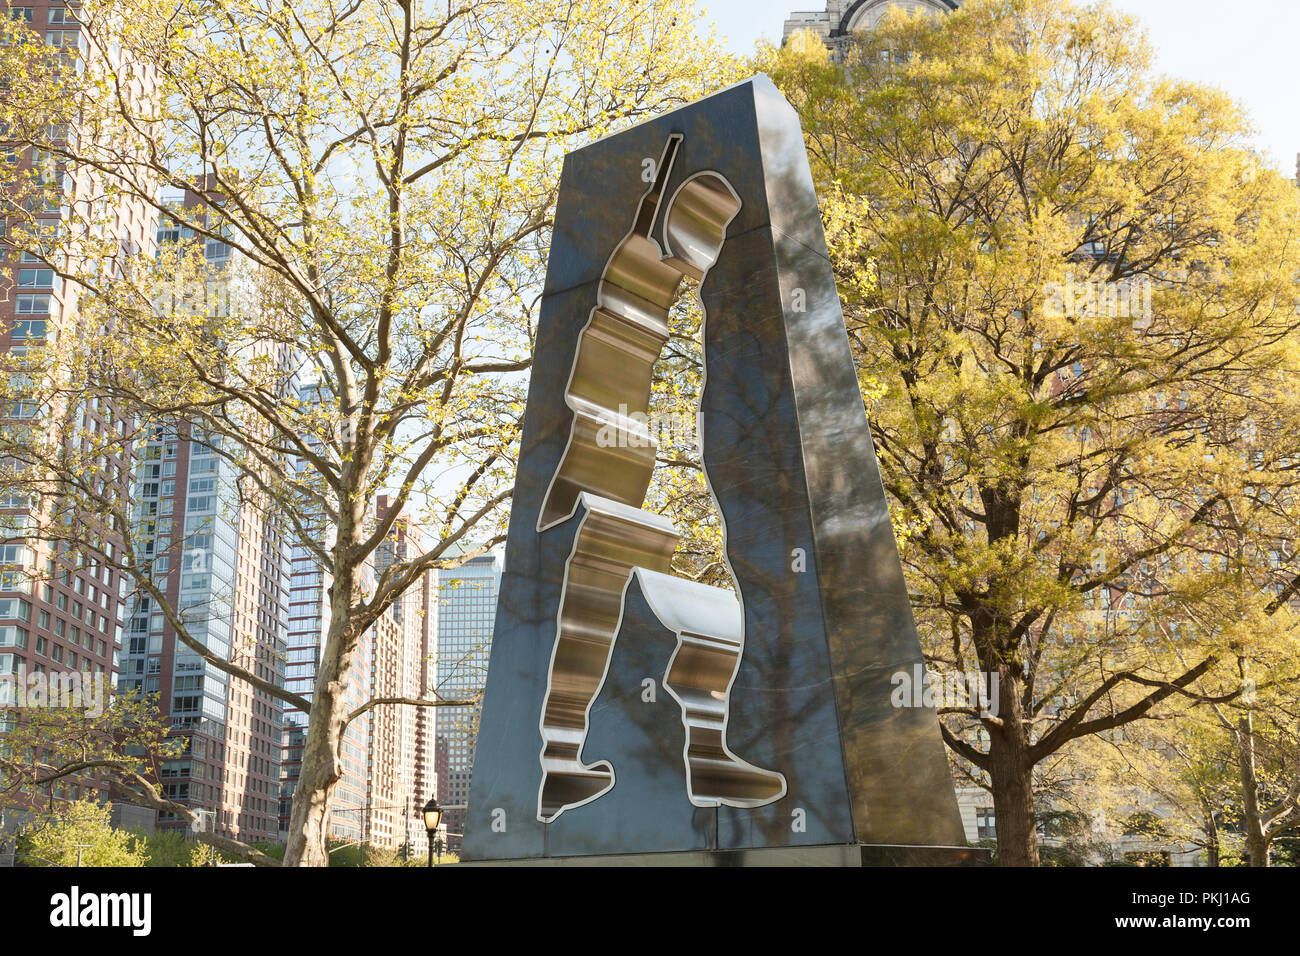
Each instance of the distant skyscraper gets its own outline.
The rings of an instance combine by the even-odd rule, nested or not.
[[[500,562],[493,554],[476,557],[456,568],[438,572],[437,639],[435,690],[444,699],[465,699],[481,693],[485,684],[501,576]],[[477,736],[479,708],[437,707],[436,728],[438,799],[444,806],[463,807],[468,800]],[[448,810],[446,816],[449,850],[458,852],[463,831],[464,810]]]
[[[419,814],[428,798],[437,794],[435,751],[435,708],[403,706],[396,708],[396,744],[400,752],[395,783],[399,792],[410,795],[406,812],[406,841],[414,856],[427,852],[427,834]],[[400,678],[403,697],[427,700],[434,698],[434,660],[436,652],[436,570],[421,575],[393,606],[393,617],[401,629]],[[404,516],[396,520],[390,533],[376,554],[377,569],[382,573],[392,562],[411,560],[424,553],[426,546],[423,531],[410,519]],[[383,519],[392,503],[387,496],[380,496],[376,503],[376,519]]]
[[[960,0],[828,0],[825,10],[795,12],[784,22],[783,39],[787,39],[795,33],[804,30],[813,30],[838,55],[852,34],[873,29],[890,9],[898,8],[910,13],[946,13],[961,6]]]
[[[139,555],[153,560],[153,572],[169,602],[186,623],[186,631],[211,652],[273,683],[282,683],[288,622],[289,553],[276,517],[241,494],[238,485],[243,465],[219,436],[210,436],[184,422],[149,427],[138,453],[132,535]],[[170,720],[172,735],[184,741],[184,754],[161,765],[163,795],[197,810],[209,811],[216,832],[244,840],[276,839],[283,707],[278,699],[209,663],[180,641],[162,609],[146,594],[134,593],[128,600],[128,622],[120,688],[157,696],[159,710]],[[208,268],[205,280],[188,294],[205,299],[205,308],[238,310],[247,306],[239,292],[244,266],[225,243],[201,238],[171,219],[159,227],[160,255],[178,244],[202,243]],[[231,343],[232,352],[268,352],[286,369],[290,358],[283,346]],[[173,814],[159,814],[160,827],[187,825]],[[190,194],[177,200],[193,216],[200,201]]]
[[[312,698],[327,621],[330,616],[329,581],[312,551],[300,542],[291,547],[291,563],[285,673],[285,689],[308,700]],[[291,813],[292,798],[300,775],[302,752],[305,741],[308,715],[297,708],[285,705],[279,797],[279,828],[282,834],[287,830]],[[319,388],[315,383],[300,387],[299,398],[307,402],[319,401]],[[350,799],[355,803],[361,799],[354,783]],[[325,529],[319,525],[315,530],[320,539],[325,539]],[[357,826],[348,836],[359,839],[360,830]],[[304,517],[304,527],[310,527],[310,520]],[[356,746],[355,736],[349,743]]]
[[[289,619],[286,658],[286,688],[311,701],[331,613],[329,590],[332,579],[306,547],[294,547],[290,582]],[[337,840],[356,843],[369,843],[370,772],[372,739],[371,726],[376,711],[370,711],[351,721],[345,731],[340,749],[342,775],[334,791],[329,836]],[[291,814],[292,801],[300,776],[302,751],[307,733],[308,715],[294,707],[286,707],[280,784],[279,828],[287,832]],[[361,636],[344,684],[342,706],[351,713],[369,701],[377,648],[376,632],[382,627],[385,637],[395,626],[386,618]]]
[[[423,853],[427,847],[424,830],[414,817],[432,791],[431,745],[421,742],[422,721],[433,721],[422,709],[402,704],[383,704],[367,711],[348,724],[341,749],[343,774],[334,792],[329,831],[333,839],[395,850],[408,843],[413,854]],[[422,675],[425,661],[429,659],[429,615],[426,609],[433,593],[430,581],[421,578],[361,636],[345,684],[343,706],[351,713],[374,699],[425,697],[428,681]],[[287,654],[286,687],[311,700],[330,614],[329,595],[330,580],[308,548],[296,548],[293,555]],[[281,830],[287,830],[307,729],[307,715],[290,707],[286,710],[279,813]],[[366,570],[368,588],[390,563],[413,556],[423,541],[418,528],[400,518]],[[302,398],[315,401],[316,385],[303,388]],[[389,499],[380,497],[376,509],[378,517],[386,512]]]

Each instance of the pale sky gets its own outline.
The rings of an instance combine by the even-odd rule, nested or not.
[[[1221,0],[1111,0],[1114,6],[1141,18],[1158,53],[1158,68],[1165,74],[1223,88],[1247,109],[1258,131],[1257,146],[1283,171],[1293,176],[1300,141],[1300,4],[1293,0],[1254,0],[1250,3],[1226,4]],[[822,0],[702,0],[733,52],[750,53],[760,36],[779,41],[784,20],[792,10],[825,10]]]

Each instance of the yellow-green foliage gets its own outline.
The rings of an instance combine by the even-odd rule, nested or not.
[[[1241,690],[1240,656],[1288,680],[1300,671],[1289,599],[1300,569],[1291,546],[1297,516],[1296,465],[1300,458],[1300,409],[1297,405],[1300,192],[1248,149],[1248,120],[1226,93],[1155,75],[1151,46],[1133,19],[1110,8],[1042,0],[974,0],[938,19],[891,16],[837,65],[811,41],[761,51],[759,59],[801,114],[851,339],[865,379],[873,432],[928,656],[937,670],[998,672],[1003,694],[996,720],[959,710],[945,718],[949,743],[999,799],[1068,741],[1183,706],[1186,693],[1228,697]]]
[[[27,866],[141,867],[146,865],[147,856],[143,846],[127,831],[114,829],[110,823],[111,805],[77,801],[60,807],[56,816],[25,832],[20,842],[19,856]]]

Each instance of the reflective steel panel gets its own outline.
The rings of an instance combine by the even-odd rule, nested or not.
[[[579,150],[566,157],[542,309],[464,841],[464,859],[481,860],[863,844],[940,847],[966,844],[934,711],[892,707],[890,675],[921,663],[921,654],[824,239],[797,117],[766,77],[758,77]],[[686,275],[701,279],[706,380],[699,408],[705,470],[723,521],[735,594],[676,579],[666,572],[677,535],[665,519],[642,510],[656,451],[640,417],[648,403],[652,367],[667,336],[667,315]]]

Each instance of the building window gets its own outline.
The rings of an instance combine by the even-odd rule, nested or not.
[[[976,809],[977,839],[996,839],[995,812],[993,808],[983,807]]]
[[[54,284],[54,274],[52,269],[20,269],[18,275],[18,288],[52,288]]]
[[[16,303],[16,314],[49,314],[51,295],[18,295]]]
[[[15,618],[25,622],[30,620],[31,605],[26,602],[16,598],[1,598],[0,603],[0,619]]]
[[[66,48],[79,48],[81,44],[81,37],[79,31],[75,29],[69,30],[55,30],[46,32],[46,46]]]

